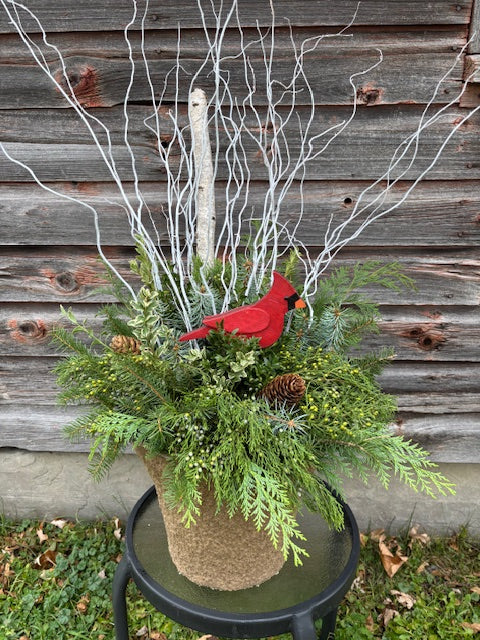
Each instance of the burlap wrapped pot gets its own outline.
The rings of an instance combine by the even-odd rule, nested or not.
[[[201,514],[196,519],[196,524],[187,529],[181,521],[181,516],[176,509],[167,508],[164,498],[164,485],[161,477],[169,459],[164,456],[149,457],[141,447],[137,451],[143,460],[155,486],[166,531],[170,556],[178,571],[194,583],[215,589],[231,591],[248,588],[259,585],[278,573],[284,564],[284,558],[280,550],[274,548],[267,534],[263,531],[258,531],[251,520],[246,521],[239,512],[230,518],[224,507],[217,514],[214,493],[205,488],[202,492]]]

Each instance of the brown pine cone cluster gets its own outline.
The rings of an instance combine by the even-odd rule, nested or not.
[[[271,404],[285,404],[289,406],[296,406],[302,399],[306,390],[306,385],[304,380],[300,375],[293,373],[287,373],[276,377],[263,388],[260,395],[266,399]]]
[[[118,353],[125,353],[139,354],[141,349],[141,345],[139,341],[132,337],[121,335],[115,335],[111,341],[110,346],[112,350]]]

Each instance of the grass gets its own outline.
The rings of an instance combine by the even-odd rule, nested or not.
[[[58,521],[52,524],[27,520],[15,522],[2,518],[0,524],[0,640],[113,640],[114,636],[110,595],[112,578],[122,550],[122,532],[118,521],[87,524]],[[405,640],[426,640],[471,638],[480,632],[480,545],[464,530],[449,538],[431,540],[414,532],[395,539],[376,532],[364,537],[359,569],[355,583],[341,605],[335,640],[368,639]],[[131,583],[128,589],[128,602],[131,638],[138,640],[198,640],[203,634],[185,628],[154,611]],[[287,634],[281,640],[291,639]]]

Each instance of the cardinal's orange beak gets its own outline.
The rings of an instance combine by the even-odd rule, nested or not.
[[[295,308],[297,309],[306,308],[307,305],[306,304],[303,300],[299,298],[295,303]]]

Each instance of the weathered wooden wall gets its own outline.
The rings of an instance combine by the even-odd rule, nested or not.
[[[479,321],[480,279],[480,117],[473,117],[446,148],[441,160],[401,209],[368,229],[339,258],[337,264],[375,258],[401,261],[419,290],[399,295],[382,291],[371,292],[381,301],[382,333],[369,339],[369,346],[393,345],[398,355],[396,363],[381,377],[385,389],[399,396],[398,429],[425,445],[440,462],[479,462],[480,449],[480,325]],[[376,61],[376,46],[382,49],[385,63],[363,78],[358,95],[361,105],[353,125],[308,172],[305,193],[306,210],[302,239],[319,246],[329,213],[346,214],[362,188],[382,174],[397,143],[413,129],[439,78],[444,74],[469,36],[473,0],[419,2],[415,0],[363,0],[349,40],[326,40],[312,59],[313,84],[318,100],[317,129],[350,111],[349,74]],[[79,316],[94,319],[96,308],[107,297],[93,291],[103,282],[94,244],[93,223],[86,210],[44,192],[33,183],[29,174],[0,155],[0,446],[39,451],[74,451],[63,439],[60,427],[77,412],[55,406],[56,389],[51,371],[57,357],[49,341],[49,329],[60,322],[59,304],[74,306]],[[0,139],[8,143],[10,152],[33,167],[40,178],[86,200],[117,199],[110,178],[84,130],[31,59],[0,9]],[[84,103],[109,126],[121,174],[128,182],[130,162],[122,146],[122,100],[130,72],[122,31],[131,16],[131,0],[63,0],[27,0],[65,55],[71,79]],[[151,0],[146,42],[154,79],[158,84],[174,63],[178,21],[183,29],[188,58],[184,68],[193,68],[203,51],[195,0]],[[131,110],[131,137],[144,192],[154,214],[159,212],[167,197],[153,139],[141,123],[148,112],[149,88],[141,79],[134,86]],[[275,0],[277,19],[288,16],[295,31],[308,37],[349,23],[357,1],[305,0]],[[105,202],[102,208],[102,234],[107,253],[122,272],[126,272],[132,244],[119,208]],[[269,23],[269,0],[240,0],[241,16],[247,30]],[[420,154],[423,158],[450,130],[466,107],[456,107],[430,132]],[[435,97],[433,108],[439,109],[460,86],[463,70],[461,64]],[[258,164],[252,197],[260,203],[264,189],[262,167]],[[464,101],[467,106],[479,104],[479,85],[472,84]],[[277,37],[280,52],[287,41],[287,29],[279,29]],[[298,201],[291,197],[286,216],[298,211]],[[232,69],[232,87],[241,91],[236,69]],[[475,64],[477,50],[470,49],[469,65]],[[234,50],[236,42],[231,33],[225,41]],[[32,22],[32,38],[39,37]],[[279,62],[289,68],[287,56]],[[398,187],[408,189],[408,180]]]

